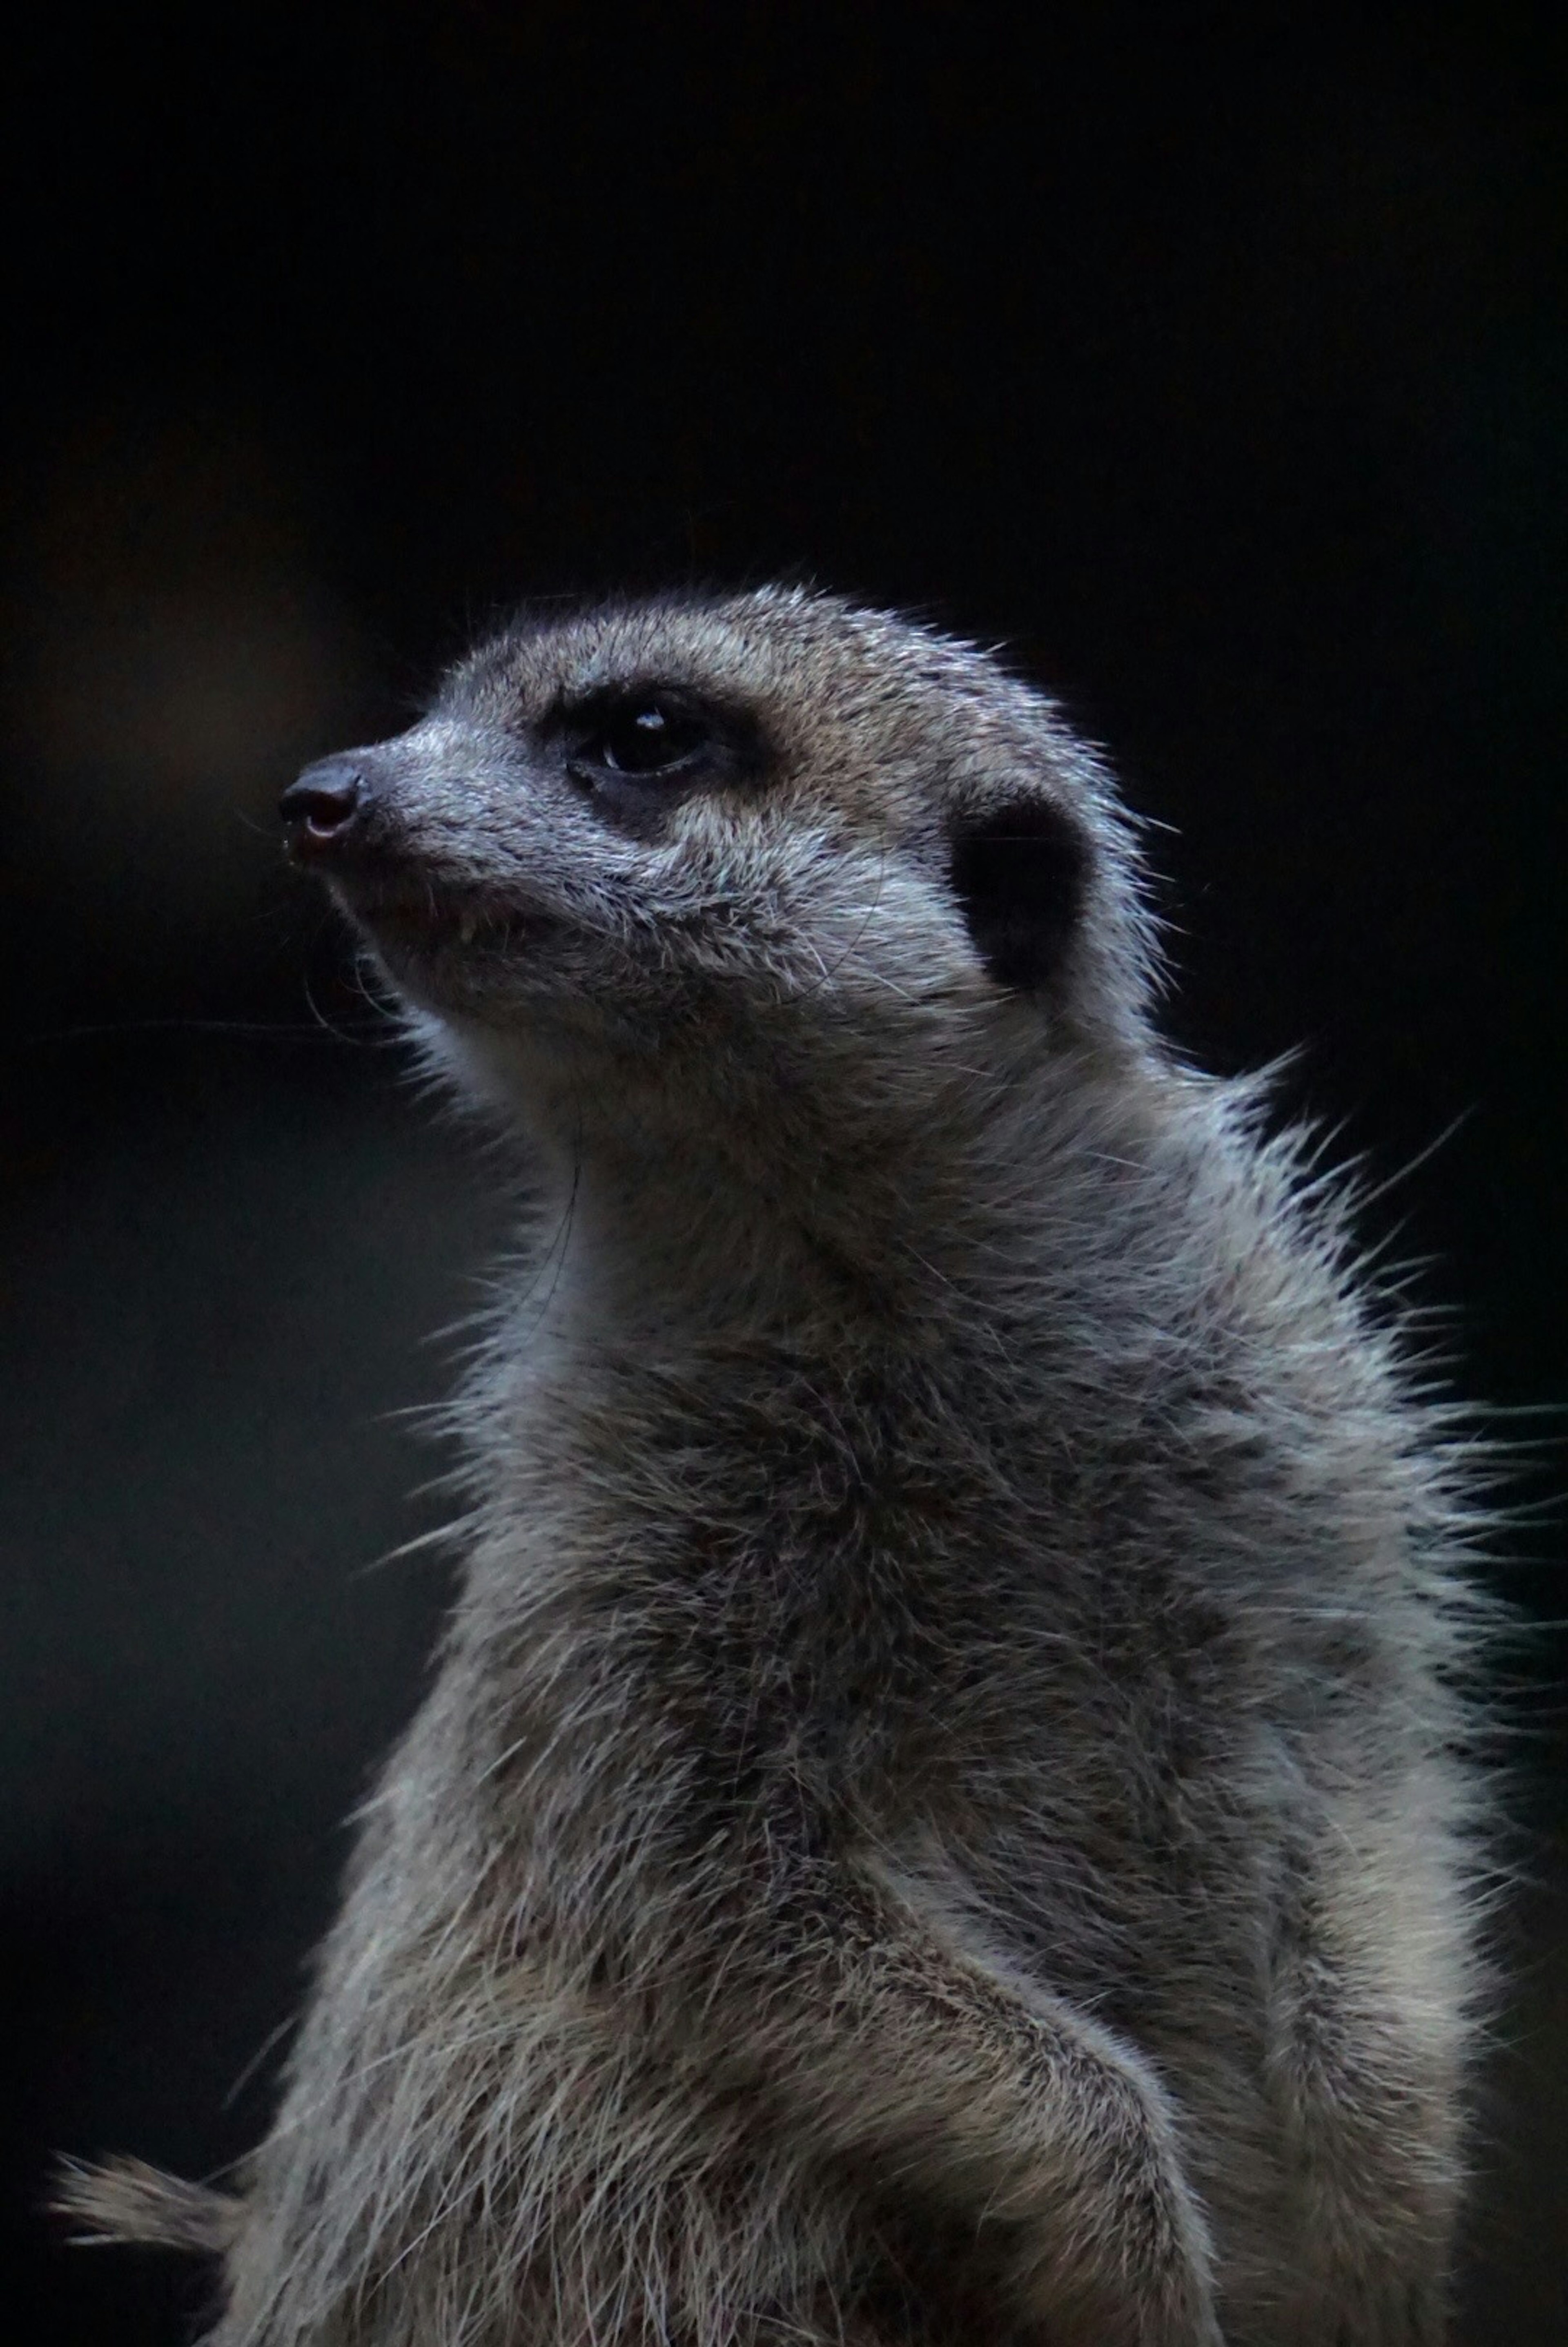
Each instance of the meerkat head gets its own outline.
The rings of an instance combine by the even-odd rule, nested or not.
[[[536,1112],[544,1096],[650,1064],[708,1090],[787,1068],[791,1083],[810,1083],[813,1054],[899,1066],[907,1078],[988,1048],[1105,1051],[1143,1047],[1150,943],[1128,833],[1102,770],[1043,699],[976,649],[799,589],[617,604],[514,626],[455,667],[423,721],[398,738],[313,764],[283,796],[290,853],[327,878],[441,1055],[482,1089]]]

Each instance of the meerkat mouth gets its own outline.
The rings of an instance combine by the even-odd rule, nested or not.
[[[400,956],[426,959],[437,957],[505,955],[535,943],[554,925],[541,913],[471,891],[443,888],[430,883],[418,887],[356,883],[346,887],[340,879],[335,886],[347,912],[377,943]]]

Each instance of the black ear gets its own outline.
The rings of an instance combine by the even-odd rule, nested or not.
[[[1001,984],[1023,990],[1042,989],[1056,977],[1081,916],[1088,867],[1087,846],[1073,819],[1052,804],[1033,796],[993,806],[970,819],[961,818],[952,835],[952,881],[974,944],[991,975]]]

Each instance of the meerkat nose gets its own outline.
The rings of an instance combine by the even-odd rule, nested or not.
[[[280,811],[290,853],[306,856],[340,844],[363,815],[372,796],[361,763],[351,754],[331,757],[311,765],[280,794]]]

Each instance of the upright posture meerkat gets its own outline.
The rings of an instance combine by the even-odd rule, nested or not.
[[[1150,1028],[1151,939],[1133,838],[1105,772],[1042,697],[973,648],[821,595],[772,590],[615,605],[515,627],[460,664],[412,732],[311,767],[282,801],[292,853],[323,876],[400,991],[427,1055],[524,1130],[548,1192],[540,1245],[462,1406],[473,1480],[464,1573],[432,1692],[379,1783],[269,2135],[231,2199],[121,2166],[74,2188],[103,2230],[221,2247],[227,2291],[214,2347],[752,2347],[789,2341],[1094,2347],[1428,2347],[1441,2333],[1471,2018],[1477,1787],[1455,1676],[1470,1645],[1465,1478],[1360,1286],[1339,1213],[1302,1174],[1299,1145],[1260,1136],[1255,1093],[1179,1065]]]

